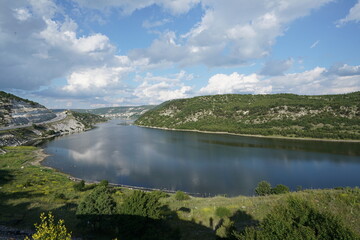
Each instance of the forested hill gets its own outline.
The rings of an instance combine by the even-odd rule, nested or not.
[[[168,101],[149,111],[142,115],[135,123],[144,126],[179,129],[227,132],[231,133],[272,136],[300,137],[336,139],[360,139],[360,92],[338,95],[326,95],[308,96],[289,94],[257,95],[246,95],[232,94],[194,97],[189,99],[181,99]]]

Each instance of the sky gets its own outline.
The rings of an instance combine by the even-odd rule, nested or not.
[[[206,95],[236,93],[241,94],[264,94],[289,93],[309,95],[349,93],[360,90],[360,0],[209,0],[12,0],[0,0],[0,89],[40,103],[49,108],[91,108],[156,104],[173,99]]]

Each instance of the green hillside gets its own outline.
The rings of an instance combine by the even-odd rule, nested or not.
[[[272,136],[337,139],[360,139],[360,92],[338,95],[326,95],[308,96],[289,94],[257,95],[245,95],[233,94],[195,97],[188,99],[181,99],[165,102],[157,107],[145,113],[135,122],[137,125],[155,127],[178,129],[223,132],[242,134]]]

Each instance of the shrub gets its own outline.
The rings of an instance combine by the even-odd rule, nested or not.
[[[109,183],[107,180],[101,180],[99,184],[101,186],[108,187]]]
[[[190,196],[187,194],[181,191],[177,191],[175,194],[175,199],[179,201],[188,200],[190,199]]]
[[[83,191],[85,187],[85,182],[86,181],[82,180],[81,181],[74,184],[73,187],[75,191]]]
[[[36,240],[71,240],[71,233],[67,232],[67,230],[64,224],[64,220],[59,220],[57,224],[54,223],[54,217],[50,211],[47,216],[45,213],[41,213],[40,217],[41,221],[41,223],[39,224],[35,224],[36,232],[33,234],[31,239]],[[30,240],[27,236],[24,240]]]
[[[216,235],[222,239],[228,239],[229,235],[230,237],[232,233],[235,229],[234,224],[233,220],[232,222],[229,218],[225,218],[227,219],[224,219],[219,227],[219,228],[216,229]]]
[[[272,190],[271,185],[269,182],[265,181],[261,181],[261,183],[260,181],[255,189],[255,193],[260,196],[263,196],[271,194]]]
[[[134,215],[149,218],[158,219],[162,218],[162,213],[161,209],[162,205],[159,201],[159,196],[141,191],[134,191],[131,195],[126,198],[120,208],[121,209],[121,213],[127,215]]]
[[[240,234],[235,234],[236,239],[259,239],[264,240],[271,239],[318,239],[322,240],[331,239],[341,239],[345,240],[356,239],[360,239],[351,230],[344,226],[340,219],[328,213],[323,213],[317,210],[306,201],[291,197],[287,201],[284,205],[278,205],[264,218],[259,227],[248,227]]]
[[[232,216],[231,215],[231,211],[228,208],[224,207],[217,207],[215,211],[215,215],[221,218],[228,217]]]
[[[114,214],[116,211],[116,204],[109,191],[106,187],[99,185],[101,186],[98,186],[86,197],[84,199],[78,206],[76,214],[79,215],[107,215]]]
[[[272,188],[271,191],[272,194],[282,194],[290,192],[289,188],[286,186],[282,184],[278,184],[280,185],[276,185],[276,187]]]

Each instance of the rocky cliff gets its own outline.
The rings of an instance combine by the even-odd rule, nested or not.
[[[34,123],[38,123],[50,120],[56,117],[55,113],[41,105],[32,101],[18,97],[14,95],[1,91],[0,92],[0,127],[13,126],[29,124]]]
[[[25,99],[20,98],[14,95],[3,92],[0,92],[0,146],[14,146],[26,144],[36,141],[52,137],[85,131],[92,128],[96,123],[105,121],[106,119],[97,115],[85,113],[83,114],[70,111],[64,111],[56,114],[45,107],[35,102]]]

